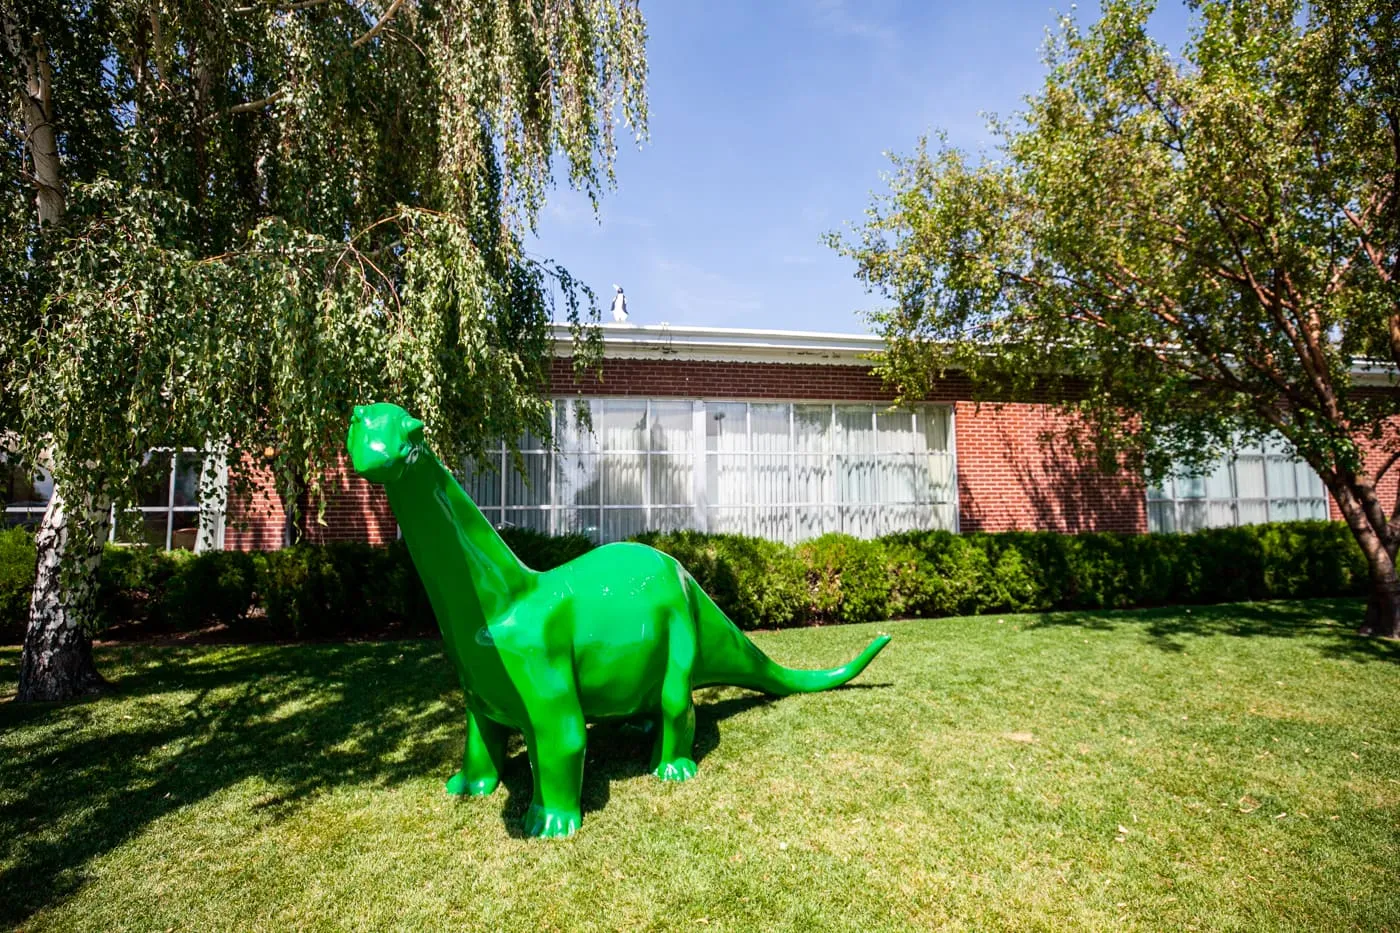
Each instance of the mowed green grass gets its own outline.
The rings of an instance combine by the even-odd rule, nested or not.
[[[946,619],[757,634],[759,646],[788,665],[841,663],[881,629],[895,640],[851,689],[771,701],[734,688],[698,691],[698,779],[678,786],[648,776],[646,739],[633,729],[605,723],[591,732],[582,832],[566,842],[521,839],[519,821],[529,793],[528,765],[517,748],[502,789],[489,799],[450,799],[441,788],[461,754],[459,690],[436,642],[199,648],[105,647],[97,653],[117,692],[60,707],[0,703],[0,926],[35,930],[449,930],[1296,929],[1400,930],[1400,647],[1353,636],[1361,606],[1345,600],[1112,613]],[[13,692],[17,649],[2,649],[0,689]]]

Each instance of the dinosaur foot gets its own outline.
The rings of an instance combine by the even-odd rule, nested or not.
[[[576,832],[581,822],[581,815],[579,811],[566,811],[532,805],[528,809],[524,818],[524,831],[529,837],[544,838],[561,838],[570,836]]]
[[[663,781],[673,781],[678,782],[688,780],[697,774],[697,765],[693,760],[686,758],[679,758],[672,761],[663,763],[655,768],[653,773]]]
[[[446,783],[445,787],[448,794],[456,796],[485,796],[491,794],[498,787],[499,779],[495,776],[488,776],[475,779],[470,779],[465,772],[458,770]]]

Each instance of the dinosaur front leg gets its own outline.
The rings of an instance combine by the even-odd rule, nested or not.
[[[697,766],[692,757],[695,726],[695,717],[692,694],[692,675],[695,657],[696,636],[691,617],[677,614],[669,623],[667,667],[662,684],[660,727],[653,756],[653,773],[664,781],[684,781],[696,775]]]
[[[467,734],[462,768],[447,781],[446,787],[448,794],[459,795],[482,796],[491,794],[499,785],[499,773],[505,762],[508,729],[483,716],[478,715],[468,709],[466,715]]]
[[[548,710],[539,715],[532,711],[530,725],[526,732],[527,749],[534,779],[535,793],[524,820],[527,835],[539,837],[570,836],[576,831],[581,821],[581,790],[586,741],[586,726],[578,698],[562,696],[547,704]]]

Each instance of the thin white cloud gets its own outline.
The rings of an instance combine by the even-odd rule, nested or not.
[[[820,27],[835,34],[869,41],[891,48],[898,44],[898,33],[893,27],[870,16],[868,9],[864,9],[862,4],[849,4],[844,0],[814,0],[811,8],[813,21]]]

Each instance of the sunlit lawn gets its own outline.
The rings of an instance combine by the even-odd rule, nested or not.
[[[589,750],[583,830],[573,840],[544,842],[519,838],[530,781],[523,754],[512,759],[505,788],[489,799],[453,801],[441,790],[460,753],[462,734],[456,682],[436,642],[210,648],[106,647],[97,656],[118,689],[109,697],[52,708],[11,704],[17,648],[0,654],[0,926],[53,930],[512,929],[865,929],[992,928],[1400,929],[1400,647],[1354,637],[1358,604],[1324,601],[1120,613],[990,617],[801,630],[755,636],[761,647],[786,663],[823,667],[844,660],[881,628],[896,639],[852,689],[770,702],[741,690],[700,691],[697,780],[666,786],[646,774],[646,739],[617,725],[595,728]]]

